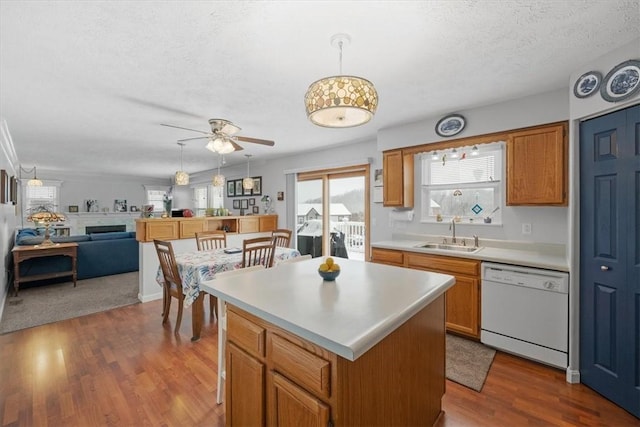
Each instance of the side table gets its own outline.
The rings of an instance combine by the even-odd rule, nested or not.
[[[15,246],[12,250],[14,262],[14,286],[15,296],[18,296],[19,286],[20,282],[29,282],[49,278],[54,278],[68,276],[72,276],[74,285],[76,288],[77,274],[77,243],[58,243],[51,246],[34,245],[36,246]],[[57,256],[57,255],[68,256],[72,259],[72,267],[70,271],[55,272],[31,275],[20,278],[20,263],[29,259],[42,257]]]

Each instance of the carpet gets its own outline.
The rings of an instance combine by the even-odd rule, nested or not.
[[[451,334],[446,334],[446,375],[447,379],[456,382],[474,390],[480,392],[484,384],[485,380],[494,358],[496,351],[478,342],[462,338]]]
[[[77,287],[73,288],[73,282],[67,282],[20,289],[18,297],[14,297],[12,291],[6,300],[3,315],[0,324],[0,335],[18,330],[103,311],[140,302],[137,297],[139,292],[138,271],[128,273],[81,280],[77,281]]]

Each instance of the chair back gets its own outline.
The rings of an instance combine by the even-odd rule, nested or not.
[[[196,232],[196,238],[197,248],[199,251],[226,248],[226,232],[223,230],[215,230],[211,231]]]
[[[275,241],[275,246],[284,247],[289,247],[290,242],[292,233],[292,231],[287,229],[277,229],[272,232],[272,236]]]
[[[165,285],[172,289],[178,290],[179,297],[182,293],[182,284],[172,245],[170,242],[158,240],[154,240],[154,245],[156,249],[163,274],[165,282]]]
[[[259,237],[252,239],[247,239],[243,241],[243,246],[242,267],[244,268],[256,265],[262,265],[266,268],[272,268],[275,254],[275,240],[271,237]]]
[[[296,257],[290,258],[280,261],[275,265],[278,266],[282,264],[298,262],[307,260],[312,259],[312,258],[311,254],[305,254],[307,255],[303,255]]]

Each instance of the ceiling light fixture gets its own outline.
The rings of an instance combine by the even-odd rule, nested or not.
[[[434,151],[432,154],[432,160],[437,161],[435,160],[439,160],[438,154],[437,151]]]
[[[458,158],[459,156],[459,155],[456,148],[453,148],[452,152],[451,153],[451,157],[454,158]]]
[[[254,182],[253,178],[250,177],[250,166],[249,166],[251,154],[246,154],[245,157],[247,157],[247,177],[244,178],[242,182],[243,188],[243,189],[248,190],[252,190],[254,186]]]
[[[34,174],[34,177],[27,182],[27,186],[34,187],[39,186],[37,187],[43,186],[43,182],[39,179],[37,178],[36,171],[36,166],[35,166],[31,169],[26,169],[21,166],[20,167],[20,173],[24,172],[29,174],[32,170]]]
[[[178,142],[178,145],[180,145],[180,170],[176,171],[175,176],[175,184],[180,186],[189,184],[189,174],[184,171],[183,168],[183,148],[185,144],[181,142]]]
[[[478,156],[479,154],[479,150],[477,146],[478,145],[474,145],[472,148],[471,153],[472,156]]]
[[[310,121],[319,126],[334,128],[342,128],[358,126],[369,122],[375,113],[378,105],[378,94],[373,84],[368,80],[354,76],[342,75],[342,50],[344,45],[351,42],[350,36],[346,34],[336,34],[331,39],[331,45],[338,48],[340,52],[339,60],[340,66],[340,75],[323,78],[311,84],[305,95],[305,103],[307,115]]]
[[[223,135],[217,135],[215,139],[210,139],[206,146],[206,148],[213,152],[221,154],[228,154],[236,150],[228,137]]]
[[[216,187],[223,187],[225,183],[225,179],[224,175],[221,174],[220,169],[222,154],[218,154],[218,170],[217,174],[213,178],[213,186]]]

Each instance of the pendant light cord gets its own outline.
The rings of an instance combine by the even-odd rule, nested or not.
[[[342,75],[342,68],[343,50],[343,42],[341,39],[339,42],[339,75]]]

